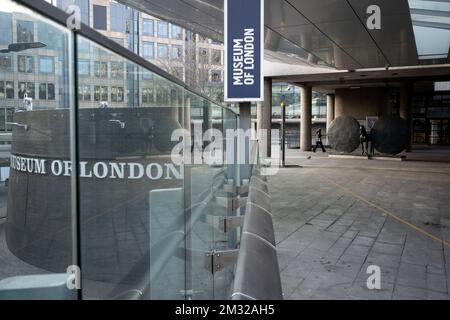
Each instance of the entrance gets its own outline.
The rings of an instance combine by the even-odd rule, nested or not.
[[[432,145],[449,145],[450,143],[450,136],[449,119],[430,119],[429,122],[429,143]]]

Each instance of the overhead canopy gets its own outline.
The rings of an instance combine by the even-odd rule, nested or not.
[[[265,0],[265,46],[267,50],[288,55],[306,63],[327,65],[339,69],[355,69],[394,66],[418,65],[418,57],[412,24],[408,0]],[[119,0],[123,3],[218,41],[223,41],[223,0]],[[366,9],[371,5],[378,5],[381,10],[381,30],[369,30],[365,24],[369,16]]]
[[[450,0],[409,0],[411,15],[419,56],[420,59],[442,59],[444,61],[448,61],[449,57],[450,37]]]

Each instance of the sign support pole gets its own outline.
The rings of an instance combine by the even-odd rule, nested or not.
[[[281,106],[282,114],[281,130],[282,132],[281,146],[282,150],[282,167],[285,167],[285,157],[286,139],[286,129],[285,131],[286,125],[285,121],[286,117],[286,112],[285,103],[284,101],[279,105]]]

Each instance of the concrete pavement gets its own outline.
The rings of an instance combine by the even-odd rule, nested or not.
[[[288,150],[287,164],[295,166],[280,170],[276,176],[269,177],[272,206],[281,274],[285,299],[450,299],[450,163],[385,161],[375,160],[348,160],[325,158],[323,154],[303,153],[297,150]],[[381,290],[367,290],[366,281],[369,276],[366,272],[369,265],[378,265],[381,269]]]

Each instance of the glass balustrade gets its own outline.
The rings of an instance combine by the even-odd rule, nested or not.
[[[218,250],[236,248],[236,232],[224,232],[222,226],[224,217],[235,215],[229,200],[235,196],[229,187],[236,184],[235,143],[228,147],[225,130],[237,128],[237,114],[197,94],[155,67],[126,51],[115,49],[107,39],[97,37],[95,32],[74,32],[64,27],[63,20],[46,17],[15,1],[0,0],[1,31],[0,48],[5,50],[0,57],[0,106],[14,109],[14,115],[7,125],[11,127],[11,150],[2,155],[0,207],[5,213],[0,216],[0,298],[42,298],[43,292],[52,298],[111,299],[199,299],[228,298],[233,275],[233,267],[213,270],[211,255]],[[48,287],[48,277],[60,282],[60,292]],[[23,50],[8,52],[8,46],[21,42]],[[70,284],[76,284],[81,280],[81,291],[70,290]],[[73,265],[81,267],[81,279],[76,269],[66,270]],[[49,5],[49,16],[55,8]],[[34,287],[37,280],[41,287]]]

